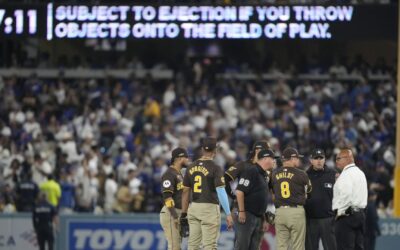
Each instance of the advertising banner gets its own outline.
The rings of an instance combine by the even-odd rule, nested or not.
[[[32,220],[30,216],[15,217],[10,215],[11,216],[0,216],[0,250],[37,250],[38,246],[32,224]]]
[[[66,231],[64,237],[65,242],[61,242],[62,247],[65,245],[68,250],[110,249],[119,249],[126,250],[130,249],[141,250],[156,250],[167,249],[167,242],[165,238],[164,233],[158,221],[158,215],[143,215],[144,217],[139,216],[131,217],[112,216],[110,217],[95,216],[86,219],[81,216],[68,216],[64,217]],[[226,225],[222,225],[218,245],[218,249],[224,250],[229,250],[233,249],[234,243],[234,232],[226,230]],[[272,250],[275,240],[274,232],[271,228],[271,231],[265,234],[262,244],[262,250]],[[182,245],[182,249],[187,249],[187,239],[185,239]]]

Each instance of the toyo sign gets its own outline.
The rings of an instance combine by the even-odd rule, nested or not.
[[[126,222],[114,217],[110,217],[105,222],[104,217],[96,221],[92,221],[72,220],[68,223],[66,235],[67,243],[67,249],[81,250],[98,249],[119,249],[124,250],[133,249],[137,250],[162,249],[167,249],[167,242],[163,232],[159,223],[155,222]],[[218,249],[233,249],[233,244],[234,236],[233,232],[226,231],[226,227],[223,225],[219,240]],[[186,249],[186,241],[183,244],[183,249]]]

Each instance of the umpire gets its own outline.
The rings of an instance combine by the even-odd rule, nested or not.
[[[284,150],[282,154],[282,158],[283,164],[282,168],[278,168],[271,174],[271,183],[273,191],[275,197],[274,202],[276,209],[275,225],[277,241],[277,250],[287,250],[291,240],[292,248],[290,249],[299,250],[304,249],[305,245],[306,223],[304,206],[306,199],[306,191],[308,194],[311,190],[311,183],[306,173],[298,168],[300,165],[300,158],[304,156],[299,154],[297,150],[289,147]]]
[[[45,246],[47,241],[48,249],[53,250],[54,241],[53,226],[53,222],[55,222],[56,216],[56,210],[54,206],[53,206],[47,201],[45,193],[40,193],[38,203],[34,206],[32,215],[33,223],[34,230],[35,230],[40,250],[45,250]]]
[[[318,250],[319,246],[319,241],[321,238],[324,250],[336,250],[336,243],[333,224],[334,218],[334,213],[332,209],[333,187],[335,183],[335,179],[336,171],[327,168],[325,164],[325,154],[323,150],[317,148],[312,151],[310,158],[311,166],[306,171],[313,187],[305,206],[307,222],[306,231],[306,250]]]
[[[172,152],[171,167],[163,174],[162,179],[162,194],[165,205],[163,207],[160,213],[160,223],[162,227],[166,237],[168,244],[168,250],[177,250],[181,249],[181,239],[179,231],[179,218],[181,211],[181,201],[183,185],[183,177],[181,173],[181,169],[187,165],[188,161],[188,154],[186,150],[182,148],[175,148]]]
[[[248,168],[242,173],[236,192],[238,207],[238,219],[235,224],[236,232],[235,250],[254,250],[258,249],[263,236],[260,232],[260,227],[267,229],[264,216],[267,206],[268,185],[267,178],[267,170],[271,170],[275,164],[274,153],[270,150],[261,150],[257,155],[258,160],[255,164],[255,167]]]
[[[248,168],[254,166],[258,159],[257,158],[258,153],[262,150],[265,150],[270,148],[270,146],[267,141],[260,140],[255,142],[249,155],[249,159],[244,161],[240,161],[238,162],[233,166],[232,166],[226,171],[224,176],[226,185],[225,189],[226,189],[228,196],[229,194],[232,199],[235,199],[234,191],[232,191],[230,184],[230,182],[234,182],[236,180],[240,179],[242,173]]]

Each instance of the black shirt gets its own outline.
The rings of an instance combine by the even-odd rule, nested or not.
[[[333,188],[335,181],[336,171],[329,169],[324,165],[324,169],[319,171],[315,170],[311,167],[306,171],[311,181],[313,187],[311,192],[306,202],[305,210],[308,218],[325,218],[334,216],[334,212],[332,210]]]
[[[163,174],[162,179],[162,193],[164,200],[165,200],[170,197],[174,200],[175,206],[175,208],[181,209],[181,203],[183,184],[183,177],[181,173],[175,169],[171,167],[169,167],[167,171]]]
[[[310,192],[312,188],[311,183],[305,171],[299,169],[294,167],[283,167],[281,168],[275,169],[271,175],[271,184],[275,197],[274,205],[278,208],[284,206],[291,206],[304,205],[306,200],[306,193]]]
[[[234,201],[236,198],[234,192],[236,191],[232,190],[231,185],[228,183],[230,182],[240,178],[242,174],[247,168],[254,167],[254,164],[249,160],[245,160],[247,161],[240,161],[236,163],[227,170],[225,172],[225,180],[227,184],[225,187],[227,193]]]
[[[53,219],[56,215],[56,208],[46,201],[41,201],[43,202],[40,202],[34,207],[32,217],[33,217],[33,221],[34,229],[37,230],[52,230],[52,227]]]
[[[266,210],[267,206],[267,193],[268,189],[267,174],[257,163],[255,167],[251,167],[244,170],[241,175],[237,188],[239,190],[244,193],[244,200],[245,210],[259,217],[263,216]]]
[[[225,187],[225,182],[222,169],[211,160],[205,160],[199,159],[194,162],[188,167],[184,177],[183,184],[186,187],[190,187],[192,191],[192,201],[198,203],[208,203],[219,204],[216,189],[218,187]]]
[[[31,181],[26,181],[19,183],[16,189],[17,197],[18,197],[17,202],[17,207],[18,211],[20,211],[31,212],[35,201],[39,191],[37,184]]]

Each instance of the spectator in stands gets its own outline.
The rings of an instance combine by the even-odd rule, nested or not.
[[[116,196],[116,200],[113,206],[113,211],[117,213],[126,213],[131,211],[131,206],[133,199],[133,197],[129,189],[127,180],[126,180],[124,181],[123,181],[117,192]]]
[[[9,187],[13,189],[15,185],[19,182],[22,168],[19,160],[17,159],[13,159],[8,167],[4,169],[3,174],[5,183],[8,184]]]
[[[4,186],[1,194],[0,205],[0,210],[4,213],[12,213],[16,211],[15,200],[15,194],[9,184],[5,184],[5,186]]]
[[[53,169],[49,163],[49,162],[44,159],[43,159],[45,154],[43,153],[39,154],[35,154],[34,159],[33,166],[32,164],[33,181],[39,185],[46,181],[47,180],[47,176],[53,173]]]
[[[87,160],[83,160],[84,165],[81,167],[80,172],[82,177],[78,179],[76,191],[76,208],[75,208],[77,212],[93,212],[95,208],[97,195],[98,190],[96,188],[96,184],[93,179],[93,175],[88,167]]]
[[[105,182],[105,190],[104,207],[104,211],[107,213],[111,213],[113,210],[113,206],[115,202],[116,195],[118,190],[118,185],[116,181],[115,174],[111,172],[112,173],[109,173]]]
[[[131,161],[131,157],[129,152],[128,151],[124,151],[122,154],[122,160],[121,164],[117,166],[118,176],[118,182],[120,182],[127,179],[128,177],[128,172],[131,170],[136,170],[137,168],[137,166]]]
[[[60,178],[61,196],[59,207],[60,214],[67,214],[72,213],[75,207],[75,199],[76,195],[75,190],[75,186],[72,182],[72,179],[70,175],[66,171],[62,171],[61,174]]]

